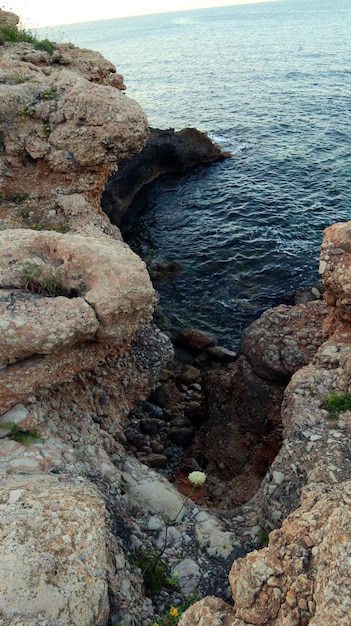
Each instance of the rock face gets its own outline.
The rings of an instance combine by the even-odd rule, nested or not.
[[[291,308],[292,329],[299,318],[304,319],[309,337],[314,337],[312,358],[294,373],[285,391],[282,407],[283,445],[268,471],[255,499],[258,510],[261,506],[261,528],[274,529],[270,534],[268,547],[251,553],[233,563],[229,578],[235,608],[216,598],[205,598],[186,611],[180,622],[180,626],[193,626],[204,623],[240,626],[259,624],[263,626],[335,624],[349,625],[350,621],[349,597],[350,593],[350,482],[351,476],[350,411],[341,410],[339,416],[333,419],[324,407],[324,399],[332,391],[337,398],[350,393],[350,326],[347,310],[351,300],[351,291],[347,288],[348,256],[348,242],[351,223],[334,225],[325,231],[321,256],[321,269],[326,290],[325,303],[313,303],[315,328],[309,327],[307,309]],[[275,367],[279,378],[287,370],[286,347],[282,338],[290,333],[279,334],[275,327],[275,344],[271,353],[273,362],[267,367],[269,353],[260,347],[260,341],[250,344],[248,338],[257,330],[267,346],[271,345],[268,333],[263,332],[264,318],[280,318],[282,307],[267,313],[245,333],[244,344],[249,358],[260,372],[271,377]],[[302,338],[303,321],[293,336],[292,355],[297,355],[297,340]],[[284,361],[274,358],[280,345],[285,354]],[[301,359],[306,359],[305,343]]]
[[[25,622],[29,625],[44,624],[43,615],[49,616],[45,623],[54,626],[63,626],[67,624],[87,624],[92,623],[107,624],[109,613],[108,588],[107,583],[110,560],[107,550],[109,539],[105,522],[106,513],[100,496],[86,480],[78,484],[62,483],[57,476],[45,474],[35,476],[9,477],[2,481],[1,538],[1,562],[4,574],[1,583],[0,615],[5,616],[1,623],[5,626],[10,626]],[[86,596],[90,596],[90,602],[86,602]]]
[[[5,44],[1,49],[0,152],[0,216],[2,220],[0,281],[1,372],[0,405],[4,409],[27,397],[33,390],[69,379],[83,369],[90,369],[118,345],[121,353],[126,350],[139,327],[149,322],[153,313],[154,292],[144,263],[122,242],[119,231],[110,225],[100,209],[100,196],[106,180],[122,160],[142,150],[149,133],[145,116],[137,103],[128,99],[121,90],[125,88],[113,65],[97,53],[76,48],[69,44],[56,45],[53,54],[34,48],[31,43]]]
[[[149,133],[145,116],[137,103],[127,98],[117,87],[124,86],[116,79],[115,68],[99,54],[80,50],[71,45],[57,45],[54,54],[35,50],[31,44],[21,43],[14,45],[5,45],[1,51],[1,99],[0,112],[1,134],[1,158],[0,183],[3,193],[24,192],[54,199],[58,195],[81,192],[97,209],[105,182],[121,161],[140,151],[146,143]],[[22,176],[24,164],[26,175]]]
[[[325,397],[333,391],[334,402],[351,394],[350,261],[350,223],[335,225],[325,231],[321,254],[321,271],[326,289],[323,301],[272,309],[245,332],[241,357],[215,350],[211,340],[197,333],[187,331],[177,339],[194,353],[194,361],[179,373],[179,389],[171,381],[158,385],[174,355],[169,340],[151,324],[154,294],[144,263],[131,252],[100,208],[100,195],[110,174],[126,159],[144,148],[149,133],[142,109],[123,94],[123,80],[102,56],[67,45],[57,45],[52,56],[25,43],[1,45],[0,118],[0,257],[0,535],[0,622],[6,626],[76,626],[149,625],[165,620],[159,608],[146,594],[145,567],[139,557],[161,551],[167,573],[179,572],[179,582],[184,594],[196,589],[205,597],[185,612],[179,625],[269,626],[350,625],[350,591],[351,413],[342,404],[328,412]],[[139,403],[150,406],[150,391],[158,386],[154,393],[166,415],[182,396],[181,385],[192,387],[192,410],[199,411],[200,389],[206,396],[208,420],[201,435],[210,481],[223,476],[233,488],[243,467],[258,462],[253,450],[263,442],[274,447],[269,427],[273,423],[282,430],[282,447],[260,466],[260,484],[254,497],[238,510],[228,496],[229,511],[201,510],[199,505],[207,484],[200,486],[196,505],[178,492],[168,480],[140,462],[151,451],[157,467],[157,447],[143,446],[143,438],[162,428],[161,413],[143,423],[136,459],[125,450],[130,410]],[[181,601],[177,590],[163,591],[159,598],[162,607]],[[205,347],[215,362],[203,379],[201,353]],[[173,422],[178,443],[189,435],[182,420]],[[270,532],[268,546],[259,550],[258,531]],[[18,19],[0,10],[0,19],[15,27]],[[188,461],[192,471],[203,469],[194,457]],[[224,601],[231,592],[235,606]]]
[[[143,150],[133,158],[122,164],[118,171],[109,178],[102,196],[102,207],[113,223],[119,225],[121,218],[137,193],[142,186],[154,180],[161,174],[169,172],[182,172],[196,165],[212,162],[230,156],[229,153],[223,153],[218,146],[213,143],[206,134],[201,132],[194,128],[187,128],[177,132],[172,129],[165,130],[151,129],[150,136],[147,144]]]

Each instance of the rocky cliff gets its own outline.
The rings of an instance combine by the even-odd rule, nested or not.
[[[119,232],[100,209],[100,199],[108,177],[127,159],[143,150],[150,133],[141,107],[126,97],[122,76],[100,54],[59,43],[51,53],[24,42],[0,45],[0,252],[0,483],[0,622],[5,626],[114,626],[146,626],[161,621],[172,605],[180,606],[195,589],[205,598],[188,609],[180,619],[181,626],[222,624],[229,626],[350,624],[350,408],[350,224],[336,224],[325,231],[320,268],[326,290],[323,300],[269,310],[244,333],[242,353],[237,361],[197,334],[191,333],[197,369],[188,367],[176,387],[170,369],[173,353],[171,343],[151,322],[156,297],[145,265],[123,242]],[[148,451],[157,452],[154,426],[164,432],[173,407],[189,396],[188,411],[197,409],[203,391],[207,419],[190,454],[191,469],[201,469],[201,458],[207,460],[208,486],[197,487],[197,504],[183,497],[167,479],[126,451],[126,431],[132,408],[141,404],[149,412],[138,437],[148,442],[135,454],[147,462]],[[169,589],[165,582],[154,598],[147,587],[145,555],[161,555],[162,567],[178,582]],[[230,497],[240,481],[244,492],[253,465],[259,466],[256,494],[238,509]],[[221,484],[227,495],[226,508],[213,506]],[[155,386],[165,410],[146,401]],[[18,18],[1,11],[0,19],[15,27]],[[269,545],[260,549],[259,533],[269,533]],[[204,351],[208,360],[198,383]],[[177,426],[184,424],[176,412]]]

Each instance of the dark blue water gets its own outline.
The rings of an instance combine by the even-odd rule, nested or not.
[[[159,285],[161,317],[173,328],[192,326],[215,334],[219,342],[231,348],[238,346],[241,330],[263,311],[290,296],[297,287],[310,284],[317,279],[319,249],[324,229],[333,222],[351,220],[351,4],[349,0],[279,0],[275,2],[113,20],[70,26],[48,33],[55,40],[55,34],[80,46],[100,50],[125,77],[128,95],[138,101],[148,116],[150,125],[160,128],[194,126],[204,131],[234,154],[232,158],[205,168],[198,168],[182,176],[167,176],[152,184],[135,200],[130,245],[147,260],[174,260],[181,263],[184,272],[171,283]]]

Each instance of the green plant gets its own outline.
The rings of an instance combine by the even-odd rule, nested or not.
[[[329,414],[330,419],[336,421],[339,419],[340,413],[346,411],[351,410],[351,394],[341,394],[331,391],[324,397],[321,406],[322,409],[326,410]]]
[[[33,44],[37,42],[36,38],[31,34],[31,32],[21,28],[13,27],[9,25],[0,25],[0,32],[5,42],[25,42]]]
[[[49,124],[48,123],[44,123],[43,126],[43,133],[45,137],[49,137],[51,130],[51,128]]]
[[[38,443],[44,441],[40,434],[36,429],[27,430],[27,431],[20,428],[14,422],[8,421],[10,422],[4,422],[0,427],[10,430],[10,439],[23,444],[24,445],[30,445],[33,443]]]
[[[45,51],[52,55],[55,49],[55,45],[51,42],[49,40],[45,39],[46,40],[41,40],[37,41],[34,43],[34,47],[36,50],[40,50]]]
[[[19,111],[19,114],[22,121],[26,119],[27,117],[31,117],[33,116],[35,112],[34,108],[30,107],[21,107]]]
[[[57,94],[56,89],[54,88],[50,89],[48,89],[42,92],[41,92],[39,96],[41,100],[51,100],[56,98]]]
[[[269,528],[266,528],[262,529],[262,528],[257,532],[257,536],[256,534],[258,540],[263,547],[267,547],[269,544],[269,536],[270,532],[271,532]]]
[[[183,596],[183,602],[176,607],[172,606],[166,613],[160,616],[159,620],[153,623],[152,626],[176,626],[179,622],[182,615],[189,607],[200,599],[200,597],[197,591],[195,591],[188,596]]]
[[[20,192],[15,192],[11,195],[11,199],[16,202],[20,203],[24,203],[28,201],[29,199],[29,194],[26,192],[18,191]]]
[[[175,583],[171,584],[171,576],[168,565],[162,558],[164,549],[144,548],[140,548],[131,558],[131,562],[141,570],[145,588],[145,592],[148,597],[152,598],[166,588],[174,587]]]
[[[64,285],[61,273],[59,271],[53,272],[45,272],[39,267],[32,263],[28,262],[23,264],[22,279],[23,277],[23,287],[31,292],[52,297],[59,296],[74,297],[77,295],[75,290],[69,288]]]
[[[23,28],[19,28],[6,25],[0,25],[0,34],[5,42],[25,42],[33,44],[35,49],[45,51],[52,55],[55,48],[54,44],[47,39],[43,40],[39,40],[29,31]]]

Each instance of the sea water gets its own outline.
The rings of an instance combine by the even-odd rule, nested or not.
[[[239,347],[241,331],[267,308],[287,300],[297,287],[308,286],[318,279],[318,257],[324,229],[333,222],[351,220],[351,4],[349,0],[279,0],[272,2],[84,23],[48,29],[45,34],[54,40],[69,41],[78,46],[100,51],[124,75],[128,96],[140,102],[152,127],[180,129],[189,125],[205,132],[233,156],[215,164],[199,167],[182,175],[166,175],[147,187],[135,199],[130,216],[122,228],[131,247],[147,261],[176,261],[182,265],[182,273],[169,283],[155,285],[160,296],[159,323],[174,332],[181,327],[194,327],[214,335],[220,344],[232,349]]]

